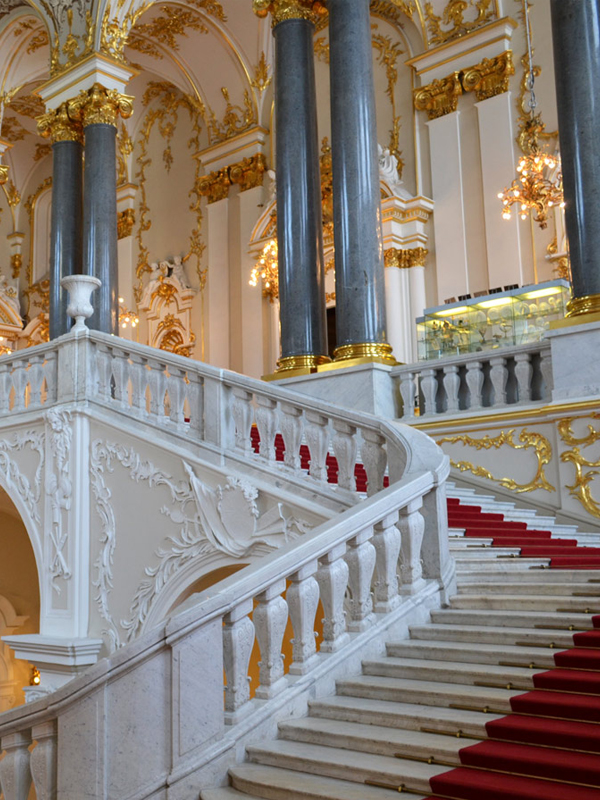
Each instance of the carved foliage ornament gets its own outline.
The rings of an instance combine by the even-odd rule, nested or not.
[[[99,83],[95,83],[90,90],[83,91],[73,100],[69,102],[69,114],[72,118],[81,119],[83,126],[94,124],[107,124],[116,126],[119,115],[125,119],[131,116],[133,112],[133,97],[119,93],[116,89],[107,90]]]
[[[51,511],[46,530],[51,543],[52,557],[49,567],[52,587],[60,595],[61,589],[58,579],[68,580],[73,576],[63,550],[69,539],[69,532],[64,517],[71,507],[72,487],[69,468],[69,452],[72,438],[71,411],[50,410],[45,416],[48,429],[48,438],[53,460],[53,468],[46,482],[46,493]]]
[[[485,468],[465,461],[455,462],[451,460],[451,466],[463,472],[468,471],[477,477],[481,477],[497,483],[501,486],[517,493],[525,493],[540,489],[552,492],[556,489],[548,482],[543,468],[552,461],[552,446],[546,437],[539,433],[530,432],[524,427],[518,437],[520,444],[514,441],[515,428],[504,432],[495,437],[485,436],[480,439],[475,439],[467,435],[449,436],[435,441],[440,446],[444,443],[454,444],[460,443],[468,447],[474,447],[477,451],[494,449],[498,451],[504,444],[515,450],[533,450],[537,463],[536,473],[532,480],[525,484],[520,484],[510,477],[496,478]]]
[[[495,12],[492,7],[492,0],[449,0],[441,16],[435,14],[431,2],[425,3],[425,13],[429,34],[429,44],[438,45],[458,38],[482,26],[494,18]],[[471,16],[475,14],[474,18],[465,20],[465,15]]]
[[[69,113],[69,103],[64,103],[56,109],[41,115],[37,120],[37,124],[38,132],[42,137],[50,139],[52,143],[67,141],[74,141],[83,143],[83,129],[79,120],[71,117]]]
[[[573,484],[566,486],[572,496],[578,500],[589,514],[600,519],[600,503],[593,498],[591,492],[591,485],[598,472],[600,465],[600,459],[594,460],[587,459],[582,455],[581,450],[592,445],[600,440],[600,430],[596,430],[592,424],[587,426],[587,435],[577,438],[572,427],[573,423],[577,418],[569,417],[558,421],[558,431],[563,442],[572,449],[564,451],[561,455],[561,461],[565,463],[571,463],[575,470],[575,479]],[[594,412],[588,416],[593,420],[600,420],[600,413]]]
[[[390,248],[384,251],[384,261],[385,267],[394,267],[404,269],[412,268],[417,266],[424,267],[426,258],[429,252],[426,248],[418,247],[419,248],[404,249]]]
[[[321,0],[253,0],[253,8],[258,17],[264,18],[271,14],[273,26],[290,19],[304,19],[314,22],[327,13],[324,4]]]

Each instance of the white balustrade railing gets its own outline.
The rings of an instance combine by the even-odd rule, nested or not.
[[[509,405],[521,405],[538,401],[550,401],[553,388],[550,343],[543,342],[534,344],[483,353],[472,353],[465,355],[415,363],[394,368],[391,373],[401,400],[401,419],[413,418],[417,414],[424,416],[479,411],[489,408],[499,409]]]
[[[39,798],[73,799],[85,796],[156,797],[162,788],[196,777],[207,764],[220,764],[225,753],[231,761],[256,720],[270,720],[269,703],[280,703],[335,664],[342,665],[379,631],[381,636],[404,607],[418,608],[418,595],[443,599],[453,590],[454,565],[448,550],[445,484],[450,462],[432,440],[413,428],[326,405],[261,382],[90,331],[78,338],[68,336],[0,363],[0,375],[11,377],[1,384],[2,402],[16,414],[41,404],[85,402],[123,414],[255,462],[267,464],[323,486],[327,481],[326,457],[331,448],[338,462],[338,492],[354,491],[354,468],[359,453],[368,477],[370,497],[206,591],[189,599],[180,613],[141,636],[54,693],[0,716],[1,784],[5,800],[27,800],[32,780]],[[251,656],[256,643],[261,655],[253,698],[250,688]],[[289,621],[293,630],[291,664],[283,659],[285,631]],[[310,473],[300,468],[300,451],[304,441],[310,452]],[[284,461],[277,461],[276,437],[280,432],[285,446]],[[253,453],[252,425],[257,424],[261,451]],[[132,713],[140,713],[149,724],[132,724]],[[389,475],[390,486],[383,489],[384,473]],[[322,620],[315,619],[321,602]]]

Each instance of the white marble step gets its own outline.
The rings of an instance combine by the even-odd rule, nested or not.
[[[280,740],[264,745],[252,745],[247,747],[248,758],[254,763],[307,772],[311,774],[363,783],[367,780],[398,787],[402,786],[411,791],[424,793],[430,791],[429,779],[446,771],[448,767],[430,765],[422,762],[371,754],[362,754],[357,759],[357,754],[344,749]]]
[[[522,558],[518,557],[510,558],[502,558],[495,554],[491,558],[487,554],[482,556],[481,551],[473,551],[460,557],[460,562],[457,557],[457,573],[463,573],[467,571],[471,574],[478,571],[485,572],[495,572],[503,570],[507,568],[507,562],[510,562],[510,569],[521,572],[526,571],[534,567],[539,568],[548,566],[550,562],[550,558]]]
[[[310,716],[396,728],[404,728],[410,730],[430,730],[455,736],[459,730],[467,736],[478,738],[486,738],[486,721],[502,718],[502,714],[495,714],[444,707],[432,707],[421,704],[400,702],[359,697],[337,695],[325,699],[310,701]]]
[[[358,722],[352,723],[345,721],[310,717],[306,718],[288,720],[278,725],[280,739],[356,751],[357,752],[396,757],[431,758],[460,765],[459,750],[464,746],[464,742],[456,738],[413,730],[397,729]]]
[[[600,583],[597,589],[593,589],[593,584],[585,583],[567,583],[546,581],[551,571],[543,571],[544,581],[531,581],[529,575],[526,582],[519,580],[518,585],[513,582],[504,581],[500,582],[494,582],[488,581],[479,583],[475,582],[471,583],[461,582],[458,588],[459,594],[456,596],[475,595],[493,596],[507,594],[554,596],[558,598],[575,598],[575,593],[595,601],[600,607]],[[554,570],[551,575],[558,575],[558,571]]]
[[[259,797],[268,800],[392,800],[399,797],[397,790],[379,788],[345,780],[334,779],[313,774],[294,771],[258,764],[246,763],[235,766],[229,770],[233,787],[245,793],[241,796]],[[423,794],[405,793],[406,800],[423,800]],[[203,793],[202,800],[221,800],[219,796],[212,797]]]
[[[516,558],[520,556],[520,548],[516,547],[484,547],[472,545],[467,538],[466,543],[457,545],[450,541],[450,550],[457,561],[463,561],[483,558],[495,560],[501,557],[512,556]]]
[[[462,625],[473,625],[489,627],[504,627],[536,629],[542,626],[554,626],[558,629],[573,626],[573,629],[581,631],[592,628],[592,623],[589,615],[573,612],[561,614],[559,618],[556,613],[544,611],[506,610],[501,611],[483,610],[442,609],[431,611],[431,621],[437,624]]]
[[[464,642],[427,641],[416,639],[387,643],[387,654],[394,657],[410,659],[445,660],[449,662],[462,662],[472,665],[478,664],[487,665],[516,664],[526,667],[530,664],[534,664],[541,669],[550,669],[555,667],[553,652],[550,648],[527,647],[503,644],[499,646],[495,644],[487,644],[479,642],[471,644]]]
[[[337,682],[337,693],[341,695],[406,703],[415,703],[430,706],[452,706],[467,707],[471,710],[476,711],[487,707],[495,713],[507,713],[511,712],[510,697],[522,694],[522,690],[513,691],[502,688],[473,686],[451,683],[401,679],[377,676],[362,676]]]
[[[505,687],[510,684],[512,688],[528,691],[533,689],[533,676],[537,670],[531,670],[524,667],[508,667],[441,660],[437,661],[414,658],[392,657],[363,662],[363,675],[378,676],[412,680],[423,680],[470,685],[485,683]]]
[[[525,647],[539,646],[544,648],[555,649],[565,649],[573,647],[572,633],[560,631],[536,630],[524,628],[494,627],[481,627],[481,625],[456,625],[431,624],[420,626],[413,626],[409,628],[411,638],[430,641],[483,643],[514,646],[523,643]],[[550,648],[550,644],[554,644],[554,648]]]
[[[557,621],[562,620],[562,611],[600,614],[600,597],[567,597],[560,595],[544,595],[538,593],[534,596],[530,594],[514,594],[502,593],[497,596],[491,594],[480,594],[458,595],[451,598],[450,603],[450,609],[493,610],[507,610],[542,611],[555,612]],[[513,591],[520,590],[520,586],[513,588]]]
[[[499,566],[498,571],[480,570],[462,570],[458,580],[459,588],[471,583],[495,583],[500,581],[508,583],[547,583],[555,578],[562,584],[586,584],[595,591],[600,588],[600,570],[574,570],[562,569],[558,570],[534,568],[529,570],[525,575],[517,568],[519,563],[525,561],[524,559],[503,559],[498,562]]]

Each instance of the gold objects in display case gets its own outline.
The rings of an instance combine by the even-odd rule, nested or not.
[[[565,317],[567,304],[570,299],[570,287],[568,282],[562,279],[547,282],[426,309],[423,316],[417,320],[418,360],[430,360],[476,352],[484,352],[538,342],[542,339],[551,322]]]

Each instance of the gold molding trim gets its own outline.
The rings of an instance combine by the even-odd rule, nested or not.
[[[311,355],[296,355],[282,358],[277,361],[277,366],[276,373],[282,373],[294,370],[305,370],[316,371],[317,367],[323,364],[331,362],[329,356]]]
[[[135,212],[133,208],[128,208],[118,213],[117,218],[117,229],[118,241],[132,235],[133,227],[135,223]]]
[[[582,315],[595,314],[600,312],[600,294],[594,294],[578,297],[574,297],[567,305],[567,318],[577,317]]]
[[[319,18],[325,16],[327,12],[324,3],[319,0],[253,0],[253,9],[255,14],[260,18],[266,18],[270,12],[272,19],[272,26],[274,27],[282,22],[294,19],[302,19],[307,20],[316,24]]]
[[[356,343],[344,345],[337,347],[334,351],[334,361],[339,362],[354,359],[377,359],[394,365],[397,363],[392,354],[392,347],[388,343],[369,342],[365,343]]]
[[[508,91],[510,77],[515,74],[515,70],[512,58],[512,51],[508,50],[498,56],[490,59],[485,58],[478,64],[463,71],[462,76],[462,84],[464,92],[475,92],[477,101],[482,101],[498,95]]]
[[[253,156],[242,159],[241,161],[203,176],[198,179],[195,191],[198,195],[206,197],[209,204],[228,198],[230,186],[239,184],[241,193],[262,185],[264,173],[267,169],[266,157],[262,153],[258,153]]]
[[[600,460],[592,461],[584,458],[581,453],[581,449],[591,445],[600,440],[600,430],[596,430],[592,424],[588,425],[588,435],[580,438],[575,436],[572,427],[574,417],[568,417],[557,421],[558,432],[563,442],[572,449],[566,451],[561,454],[561,462],[566,463],[571,463],[575,469],[575,480],[573,484],[566,486],[572,496],[576,498],[590,515],[600,518],[600,504],[592,497],[590,484],[598,474],[597,470],[600,466]],[[600,413],[596,412],[588,415],[591,420],[600,420]]]
[[[458,107],[458,100],[464,91],[457,71],[442,79],[434,79],[430,84],[414,89],[414,106],[417,111],[426,111],[430,121],[456,111]]]
[[[551,492],[556,491],[546,478],[544,467],[552,461],[552,446],[548,439],[540,433],[530,432],[524,427],[517,438],[521,444],[514,442],[515,428],[506,432],[502,431],[497,437],[484,436],[480,439],[475,439],[467,434],[444,437],[435,441],[440,446],[445,443],[452,444],[460,443],[468,447],[473,447],[478,451],[483,450],[498,449],[505,444],[515,450],[528,450],[533,448],[537,461],[537,469],[534,477],[528,484],[520,484],[510,477],[496,478],[488,470],[481,466],[475,465],[468,461],[450,462],[452,467],[458,469],[462,472],[468,471],[477,477],[481,477],[496,483],[501,486],[517,493],[526,493],[541,489]]]
[[[419,266],[424,268],[426,258],[429,252],[427,248],[417,247],[418,248],[404,249],[390,248],[384,251],[384,267],[394,267],[404,269],[408,269]]]

